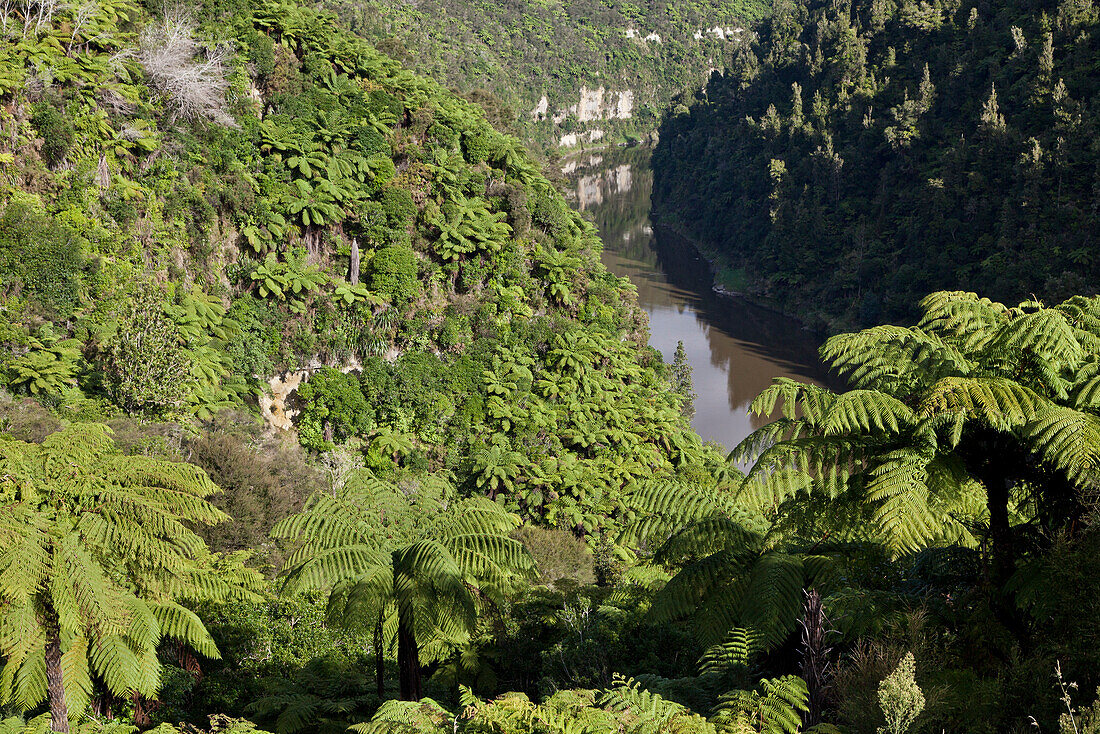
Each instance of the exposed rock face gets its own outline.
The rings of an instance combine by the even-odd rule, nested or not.
[[[720,40],[736,40],[745,30],[738,27],[728,27],[716,26],[712,28],[696,30],[693,35],[694,40],[699,40],[703,39],[705,35],[711,35]]]
[[[264,419],[273,427],[287,432],[293,429],[293,418],[298,412],[287,408],[287,400],[308,377],[310,369],[286,373],[284,376],[275,375],[268,382],[271,389],[271,395],[260,395],[259,400],[259,406]]]
[[[619,91],[608,91],[602,86],[592,90],[582,86],[580,91],[578,105],[568,111],[573,112],[579,122],[616,119],[630,119],[633,110],[634,98],[634,92],[630,89]]]
[[[544,93],[538,102],[531,112],[531,117],[536,120],[540,120],[545,119],[549,111],[549,99]]]
[[[579,144],[586,143],[593,143],[598,141],[604,137],[604,131],[600,129],[594,129],[584,133],[572,133],[561,136],[559,145],[562,147],[573,147]]]
[[[304,382],[308,381],[311,374],[326,365],[317,360],[313,360],[302,369],[272,376],[268,381],[270,394],[259,395],[258,402],[262,416],[271,427],[285,431],[294,430],[293,418],[300,412],[288,407],[291,396]],[[362,366],[358,360],[353,358],[351,362],[336,368],[344,373],[361,372]],[[388,353],[385,357],[391,361],[397,357],[391,358]]]

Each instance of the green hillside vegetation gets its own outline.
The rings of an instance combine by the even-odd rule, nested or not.
[[[547,150],[555,150],[562,134],[598,129],[606,133],[601,143],[646,139],[655,131],[671,98],[682,91],[700,88],[712,69],[724,67],[740,41],[705,33],[698,39],[695,32],[719,27],[749,29],[768,12],[768,0],[646,0],[634,4],[584,0],[577,2],[470,2],[444,0],[410,3],[397,0],[330,0],[324,6],[337,12],[355,31],[375,42],[379,48],[485,106],[494,124],[507,128]],[[578,123],[575,114],[555,125],[552,114],[577,104],[581,87],[634,92],[634,108],[630,119]],[[549,112],[536,120],[531,114],[545,94]],[[627,37],[627,30],[637,31],[637,37]],[[653,33],[661,40],[644,40]]]
[[[1100,22],[1094,4],[1085,2],[925,3],[902,0],[857,0],[849,3],[779,2],[758,40],[682,114],[667,120],[654,158],[656,214],[665,225],[681,229],[724,266],[741,271],[745,291],[830,328],[913,317],[918,300],[931,290],[963,288],[1011,302],[1034,296],[1056,300],[1100,288],[1095,251],[1100,224],[1094,203],[1097,184],[1097,62],[1100,57]]]
[[[479,109],[413,74],[336,27],[330,17],[296,5],[212,9],[204,20],[144,14],[131,6],[97,6],[89,18],[59,14],[5,50],[5,202],[0,218],[0,271],[4,284],[2,374],[13,393],[37,397],[67,419],[102,420],[126,414],[159,420],[209,419],[218,411],[252,402],[275,372],[313,365],[315,373],[302,389],[296,422],[302,446],[318,452],[352,440],[376,470],[454,471],[461,485],[506,501],[527,516],[595,532],[617,512],[612,490],[643,475],[699,475],[709,456],[681,418],[678,398],[666,391],[660,359],[648,349],[628,284],[609,275],[598,262],[599,241],[592,227],[570,210],[517,143],[490,128]]]
[[[690,370],[661,364],[630,285],[603,269],[595,228],[569,207],[515,139],[493,130],[481,109],[380,53],[325,12],[288,2],[212,2],[185,14],[173,6],[97,0],[77,6],[33,2],[3,6],[0,42],[0,734],[375,734],[812,734],[1090,732],[1100,728],[1100,531],[1100,297],[1002,303],[959,290],[926,295],[911,326],[879,326],[829,339],[821,356],[849,385],[841,391],[779,379],[752,404],[756,419],[775,418],[725,457],[688,428]],[[603,206],[601,221],[640,221],[636,208]]]

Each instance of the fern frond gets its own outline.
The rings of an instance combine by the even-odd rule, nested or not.
[[[762,651],[763,647],[759,633],[749,628],[738,627],[729,631],[726,638],[721,642],[707,648],[697,663],[698,673],[702,675],[713,673],[721,673],[733,668],[742,668],[748,666],[753,657]]]
[[[1065,472],[1072,482],[1083,488],[1100,489],[1100,418],[1068,408],[1051,405],[1035,415],[1032,421],[1023,427],[1022,434],[1030,443],[1035,451],[1047,462]]]

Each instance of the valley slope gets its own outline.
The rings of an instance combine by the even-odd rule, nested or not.
[[[656,216],[665,224],[691,236],[723,268],[726,284],[829,328],[913,317],[919,298],[936,289],[974,290],[997,300],[1016,301],[1032,295],[1054,301],[1075,293],[1095,293],[1100,282],[1096,196],[1100,190],[1096,66],[1100,57],[1100,19],[1091,3],[920,3],[909,0],[859,0],[849,3],[783,0],[761,30],[760,39],[684,111],[666,120],[654,159]]]

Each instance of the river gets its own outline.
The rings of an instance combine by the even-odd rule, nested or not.
[[[649,219],[652,179],[647,148],[604,150],[571,158],[565,167],[575,205],[591,213],[604,241],[603,264],[616,275],[629,278],[637,288],[639,302],[649,316],[650,343],[670,363],[680,340],[693,370],[696,412],[691,424],[703,438],[731,448],[766,421],[749,413],[750,402],[778,376],[820,383],[828,379],[816,353],[821,340],[796,321],[742,299],[714,293],[709,266],[689,244],[669,234],[654,231]]]

